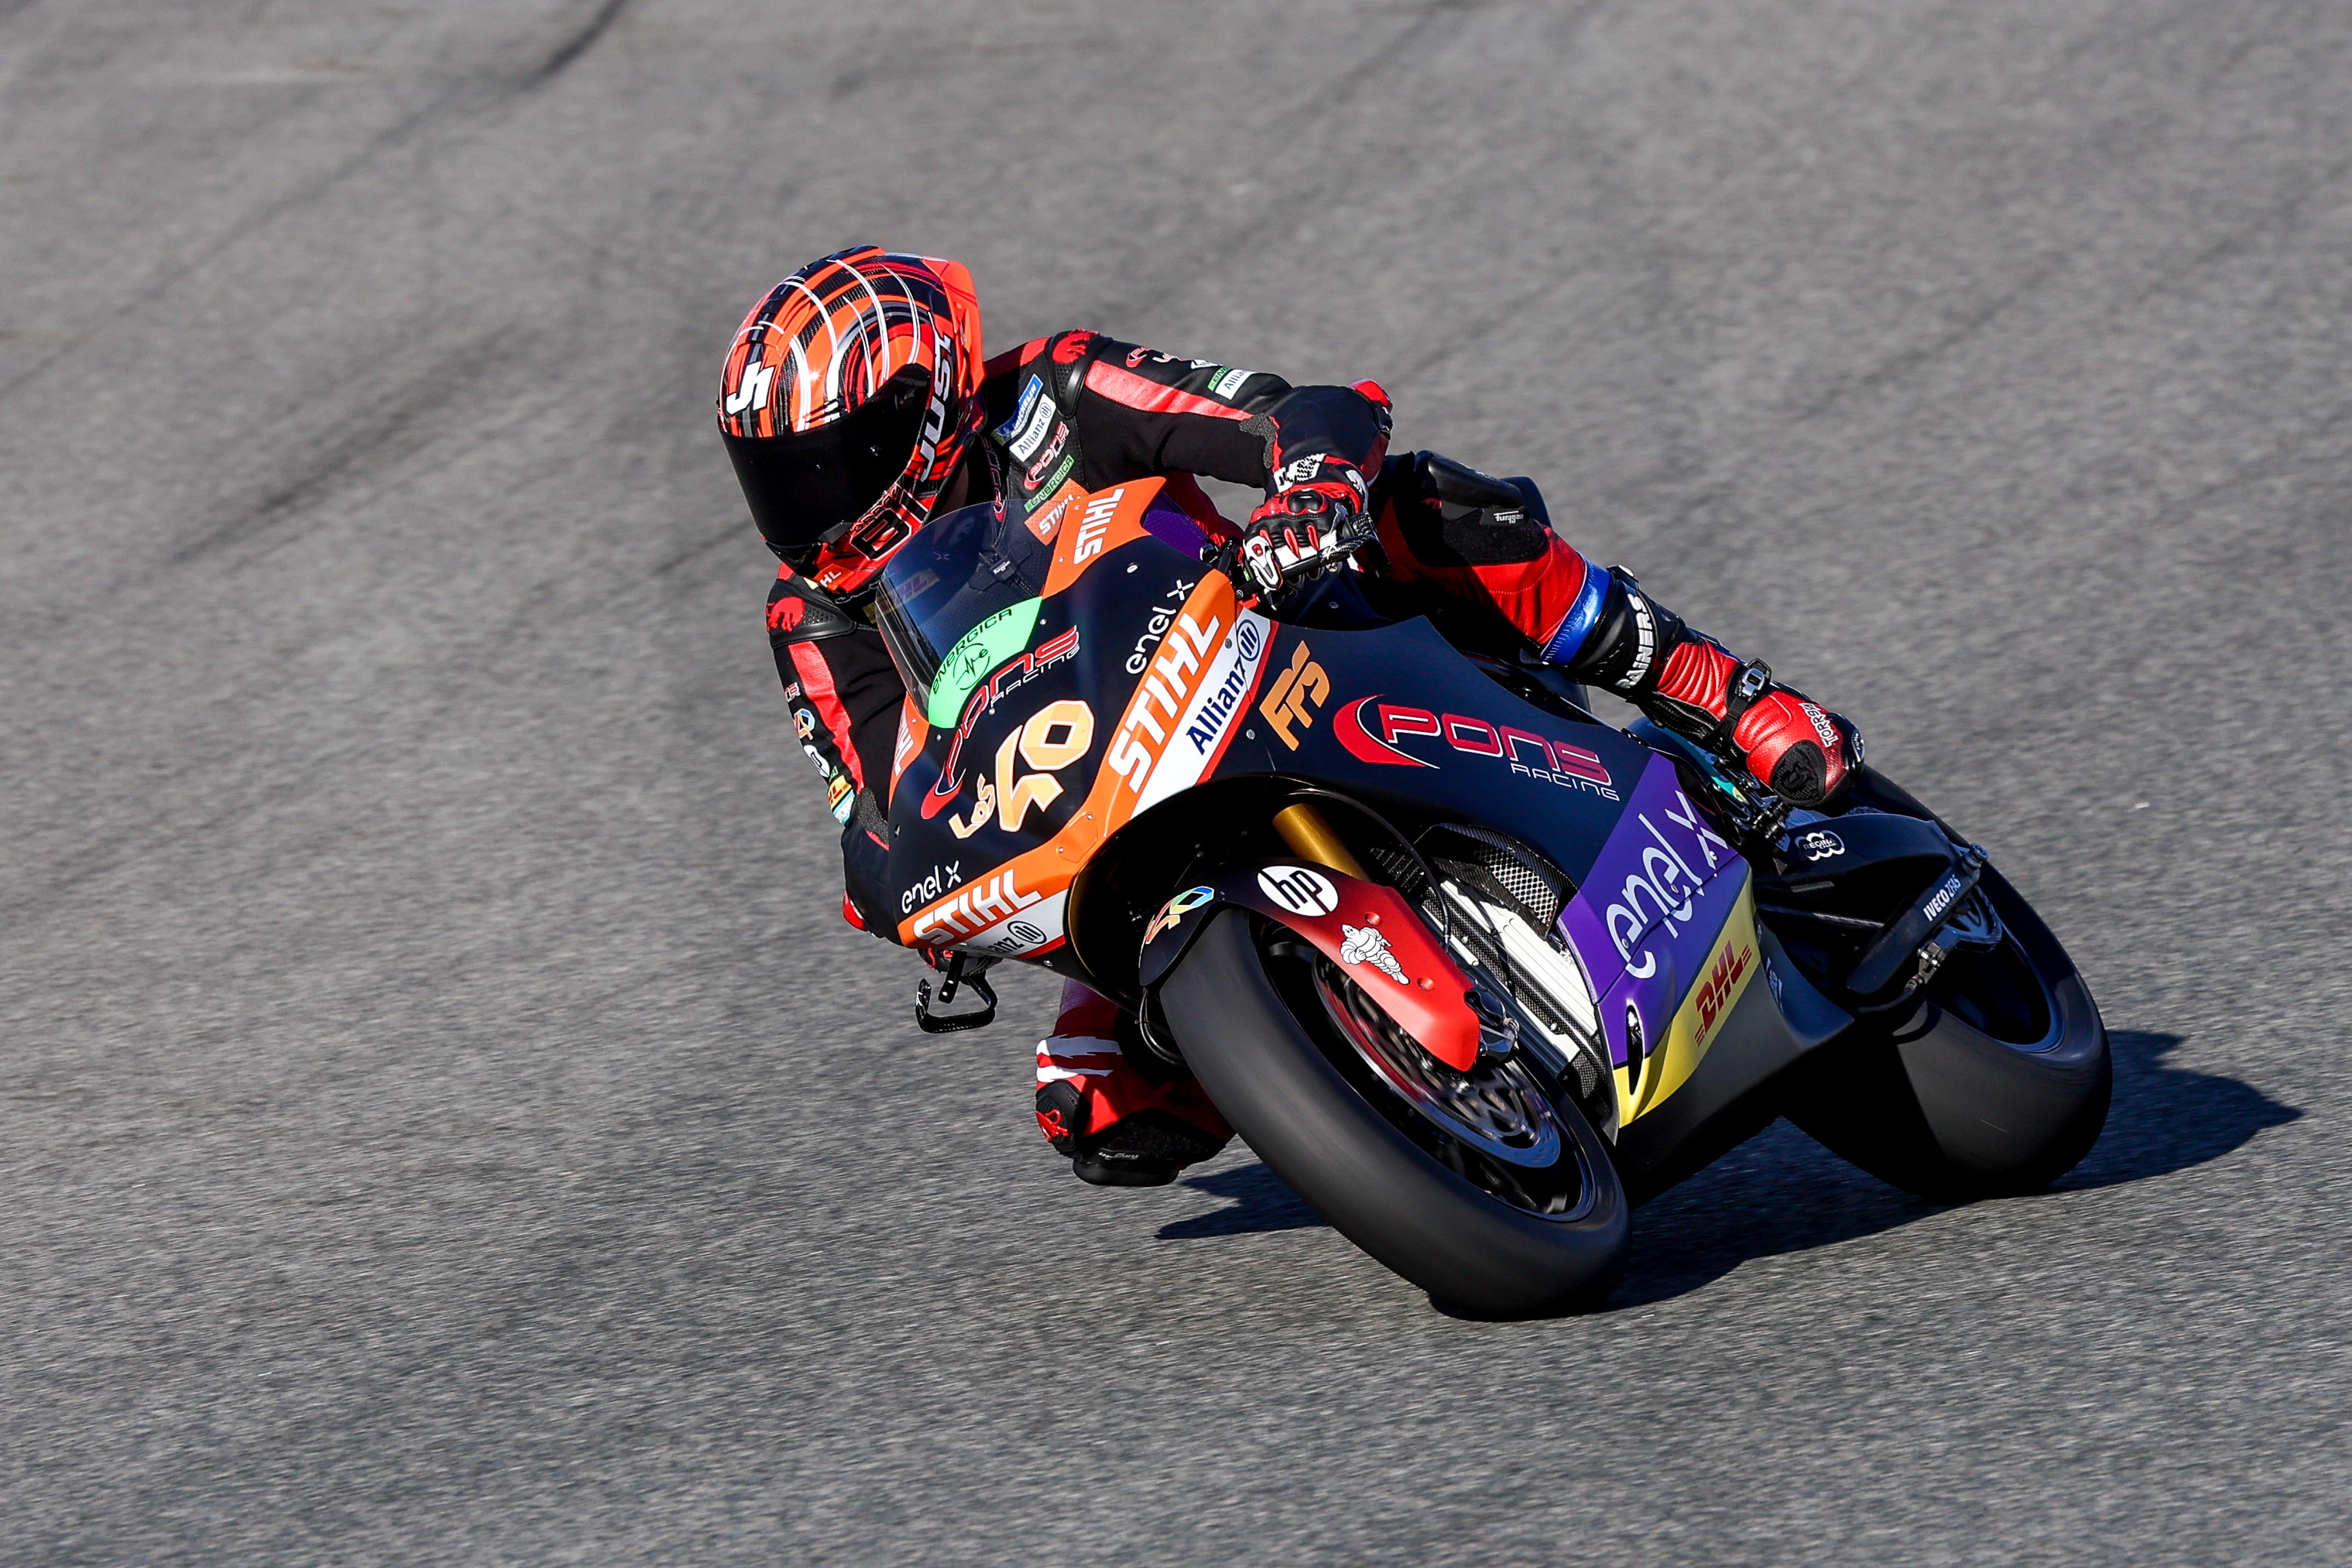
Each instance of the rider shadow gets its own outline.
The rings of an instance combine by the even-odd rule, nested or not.
[[[1784,1121],[1643,1208],[1637,1215],[1635,1247],[1626,1274],[1606,1303],[1611,1311],[1669,1300],[1710,1284],[1750,1260],[1811,1249],[1884,1232],[1944,1208],[1888,1186],[1841,1160]],[[2161,1060],[2181,1044],[2181,1036],[2124,1030],[2109,1036],[2115,1068],[2114,1101],[2105,1128],[2089,1155],[2052,1189],[2058,1192],[2096,1189],[2165,1176],[2214,1160],[2239,1148],[2262,1131],[2295,1120],[2304,1113],[2233,1078],[2168,1066]]]
[[[1223,1168],[1184,1180],[1182,1186],[1228,1200],[1231,1206],[1166,1224],[1156,1234],[1162,1240],[1193,1239],[1323,1227],[1327,1223],[1298,1197],[1266,1166],[1255,1162]]]

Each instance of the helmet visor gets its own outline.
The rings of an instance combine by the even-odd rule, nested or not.
[[[755,522],[776,551],[790,557],[835,541],[868,513],[906,471],[923,423],[931,377],[927,368],[910,363],[845,416],[806,431],[762,437],[723,436]]]

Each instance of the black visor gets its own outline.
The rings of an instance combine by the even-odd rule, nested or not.
[[[789,560],[835,539],[870,509],[907,468],[923,423],[932,372],[924,366],[909,363],[845,417],[804,432],[763,437],[740,437],[721,433],[755,521],[772,548]]]

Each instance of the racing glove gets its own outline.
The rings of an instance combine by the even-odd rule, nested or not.
[[[1352,464],[1333,456],[1310,456],[1285,465],[1276,476],[1281,487],[1250,515],[1243,528],[1236,553],[1241,575],[1262,593],[1272,594],[1286,585],[1338,570],[1356,550],[1376,538],[1376,526],[1366,509],[1369,488],[1360,471]]]
[[[1578,653],[1565,663],[1569,672],[1626,698],[1654,721],[1743,765],[1748,773],[1795,807],[1815,807],[1837,794],[1863,760],[1863,741],[1856,727],[1801,694],[1773,681],[1761,661],[1740,661],[1643,593],[1631,577],[1612,567],[1596,624]]]

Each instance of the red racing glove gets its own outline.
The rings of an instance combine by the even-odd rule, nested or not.
[[[1262,593],[1271,594],[1287,583],[1337,570],[1354,551],[1375,539],[1376,528],[1366,509],[1369,489],[1360,470],[1342,458],[1311,455],[1285,465],[1276,475],[1280,488],[1252,513],[1244,526],[1237,552],[1243,576]]]

